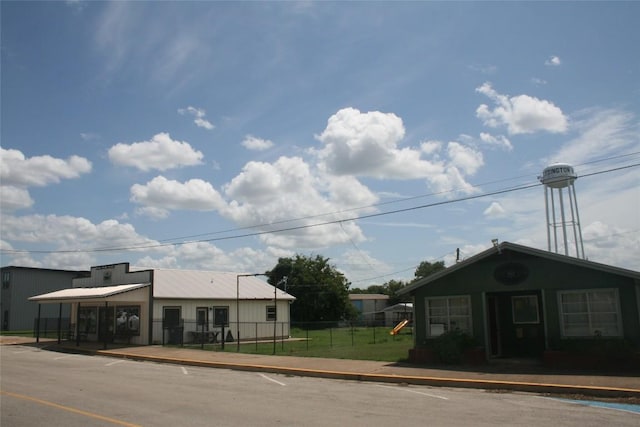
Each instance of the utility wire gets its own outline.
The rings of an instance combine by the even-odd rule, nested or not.
[[[153,244],[119,247],[65,250],[36,250],[2,249],[0,252],[9,253],[29,253],[40,254],[63,253],[88,253],[111,252],[118,252],[157,248],[169,246],[179,246],[194,243],[203,243],[259,236],[261,235],[294,231],[315,227],[338,224],[347,221],[353,221],[390,215],[456,203],[528,189],[541,186],[542,183],[536,182],[536,183],[512,187],[485,193],[472,195],[415,206],[387,211],[315,223],[281,228],[272,230],[263,230],[250,233],[241,234],[189,241],[170,243],[155,243]],[[608,173],[640,166],[640,163],[633,164],[586,174],[580,177],[583,178]],[[245,228],[255,228],[255,226]]]

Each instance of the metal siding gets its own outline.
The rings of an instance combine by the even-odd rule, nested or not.
[[[35,295],[71,287],[72,278],[83,272],[78,271],[52,270],[20,267],[5,267],[1,270],[11,272],[10,289],[3,289],[2,300],[2,306],[0,316],[4,316],[4,310],[9,310],[9,330],[31,330],[34,326],[34,322],[38,315],[38,303],[28,301],[28,298]],[[40,311],[41,318],[59,318],[59,304],[43,304]],[[70,308],[68,304],[63,304],[62,317],[70,317]]]
[[[106,266],[97,266],[91,268],[91,277],[73,279],[72,287],[96,287],[120,284],[147,283],[151,281],[151,271],[147,270],[143,271],[128,271],[128,263],[123,263]],[[109,277],[104,276],[107,272]]]

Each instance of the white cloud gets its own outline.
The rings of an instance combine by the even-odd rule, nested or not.
[[[292,256],[294,253],[285,253],[275,254],[268,251],[262,251],[246,247],[242,247],[229,252],[226,252],[209,242],[194,242],[180,245],[169,246],[163,255],[158,258],[146,256],[136,261],[135,266],[155,268],[174,268],[219,271],[250,272],[261,272],[272,268],[277,262],[279,256]]]
[[[53,183],[58,183],[63,179],[74,179],[91,171],[93,165],[87,159],[77,156],[72,156],[65,160],[52,157],[48,155],[26,158],[21,151],[13,149],[5,149],[0,146],[0,204],[2,211],[9,212],[33,206],[34,202],[27,189],[33,186],[43,187]]]
[[[491,219],[502,218],[505,216],[505,210],[499,202],[492,202],[490,206],[486,209],[484,210],[483,214],[487,217]]]
[[[397,168],[402,152],[397,146],[400,141],[404,136],[405,130],[401,119],[393,113],[369,112],[363,113],[353,108],[344,108],[329,118],[326,129],[320,134],[315,137],[326,146],[318,154],[323,166],[331,173],[361,175],[385,178],[395,175],[393,169]],[[405,159],[413,154],[413,161],[419,160],[419,152],[404,152]],[[405,165],[403,176],[410,172],[411,167]]]
[[[139,213],[149,214],[156,218],[166,217],[166,210],[189,210],[206,211],[224,209],[225,203],[220,194],[207,182],[200,179],[192,179],[183,183],[173,180],[169,180],[162,176],[157,176],[145,185],[135,184],[130,189],[131,196],[130,200],[145,207]]]
[[[438,141],[426,141],[420,144],[420,149],[425,155],[436,154],[440,151],[442,147],[442,143]]]
[[[189,105],[186,109],[182,108],[178,109],[178,113],[182,115],[186,114],[190,114],[195,117],[194,122],[198,127],[204,128],[208,130],[212,130],[215,126],[207,120],[205,119],[206,113],[205,109],[196,108]]]
[[[258,224],[275,224],[255,228],[265,232],[275,228],[300,227],[296,229],[271,235],[262,235],[261,239],[268,245],[276,247],[289,249],[326,247],[332,244],[363,240],[364,236],[358,225],[348,221],[343,227],[335,224],[319,227],[303,228],[309,225],[353,217],[355,213],[344,210],[354,207],[373,205],[378,198],[366,187],[353,177],[338,177],[318,175],[313,174],[308,164],[298,157],[281,157],[274,163],[252,162],[247,163],[240,174],[225,186],[225,193],[232,201],[224,214],[242,226],[250,226]],[[329,213],[319,217],[317,213]],[[288,221],[293,218],[301,218],[295,221]],[[365,212],[371,209],[366,209],[359,212]]]
[[[146,83],[160,84],[168,91],[175,92],[204,73],[210,73],[210,61],[212,57],[211,44],[206,41],[196,22],[181,26],[179,31],[166,31],[175,24],[176,14],[156,12],[152,21],[148,20],[149,11],[142,7],[137,7],[127,2],[104,3],[94,24],[96,51],[103,57],[102,73],[99,77],[109,84],[113,84],[114,76],[141,79]],[[151,23],[142,28],[140,23]]]
[[[489,98],[497,105],[492,110],[487,104],[481,104],[476,111],[477,118],[482,119],[485,125],[494,128],[506,126],[510,135],[533,133],[539,131],[545,131],[553,133],[562,133],[567,130],[568,122],[562,110],[549,101],[540,99],[526,95],[521,95],[510,97],[498,93],[492,88],[491,84],[487,82],[475,90]]]
[[[349,249],[340,255],[337,261],[337,266],[342,273],[353,283],[352,288],[365,288],[371,285],[380,283],[382,279],[372,277],[377,276],[381,276],[392,272],[391,266],[372,256],[368,251],[352,249]],[[387,279],[395,279],[395,277],[390,277]]]
[[[96,140],[100,138],[100,135],[95,133],[87,132],[82,132],[84,133],[80,133],[80,137],[85,141],[89,141]]]
[[[23,242],[29,244],[37,244],[41,245],[50,244],[55,246],[56,250],[65,251],[80,251],[84,248],[122,247],[134,247],[140,245],[148,245],[156,242],[138,235],[131,224],[120,223],[115,220],[108,220],[95,224],[87,219],[81,217],[48,215],[33,215],[19,216],[5,215],[0,223],[2,238],[15,242]]]
[[[561,60],[558,56],[552,55],[545,61],[545,65],[550,66],[557,66],[561,65]]]
[[[3,212],[12,212],[21,209],[29,208],[34,204],[34,200],[31,198],[29,193],[26,189],[13,186],[2,185],[0,188],[0,207]]]
[[[447,147],[448,155],[451,161],[451,165],[456,167],[469,175],[473,175],[484,163],[482,153],[470,147],[461,144],[457,142],[450,142]]]
[[[440,156],[443,146],[442,142],[432,141],[422,142],[419,148],[400,148],[399,144],[405,133],[402,121],[396,114],[376,112],[363,113],[353,108],[345,108],[330,117],[324,131],[315,137],[325,145],[321,150],[311,150],[317,157],[320,170],[336,175],[348,175],[370,177],[381,179],[426,179],[429,185],[437,191],[445,191],[458,190],[462,192],[474,191],[471,185],[466,182],[464,174],[474,174],[483,163],[482,154],[478,151],[457,142],[450,142],[446,147],[446,156]],[[430,159],[422,158],[430,155]]]
[[[48,155],[26,158],[21,151],[13,149],[5,149],[0,147],[0,179],[3,185],[14,185],[20,187],[41,186],[45,186],[52,183],[58,183],[62,179],[71,179],[80,177],[82,174],[89,173],[92,168],[91,162],[82,157],[76,156],[72,156],[65,160],[52,157]]]
[[[640,151],[640,124],[637,117],[633,113],[617,110],[600,110],[592,109],[576,113],[572,119],[572,130],[579,132],[578,136],[567,143],[551,156],[548,162],[568,162],[574,164],[579,164],[590,160],[603,158],[625,150]]]
[[[145,206],[143,207],[139,207],[135,209],[135,214],[139,216],[147,217],[152,219],[159,220],[168,218],[170,214],[169,210],[163,208],[152,206]]]
[[[512,151],[513,147],[511,143],[508,138],[502,135],[495,136],[489,133],[481,132],[480,135],[480,140],[484,143],[492,147],[498,147],[504,149],[508,151]]]
[[[251,135],[247,135],[243,141],[242,140],[242,145],[246,148],[250,150],[259,151],[263,151],[270,148],[275,144],[271,141],[255,137]]]
[[[184,166],[189,166],[201,164],[203,156],[202,152],[193,149],[189,143],[173,140],[168,133],[158,133],[150,141],[136,142],[132,144],[119,143],[111,147],[108,152],[109,157],[112,162],[119,165],[135,167],[143,171],[149,171],[153,169],[163,171]]]

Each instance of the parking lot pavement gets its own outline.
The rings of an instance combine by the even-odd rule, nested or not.
[[[569,395],[581,395],[632,399],[631,403],[640,403],[640,376],[623,373],[616,374],[588,372],[549,371],[541,367],[503,366],[487,365],[470,368],[452,367],[439,367],[372,361],[307,357],[259,355],[151,345],[147,346],[118,346],[104,350],[100,343],[81,343],[80,347],[70,342],[58,343],[54,340],[41,340],[37,345],[34,338],[2,337],[0,344],[21,344],[36,345],[53,351],[78,352],[124,358],[209,367],[282,373],[296,375],[346,379],[456,387],[511,390]]]

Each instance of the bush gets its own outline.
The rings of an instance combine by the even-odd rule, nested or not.
[[[433,350],[438,361],[445,364],[461,364],[464,360],[465,351],[476,346],[477,345],[473,337],[466,333],[459,330],[452,330],[437,337],[433,342]]]

